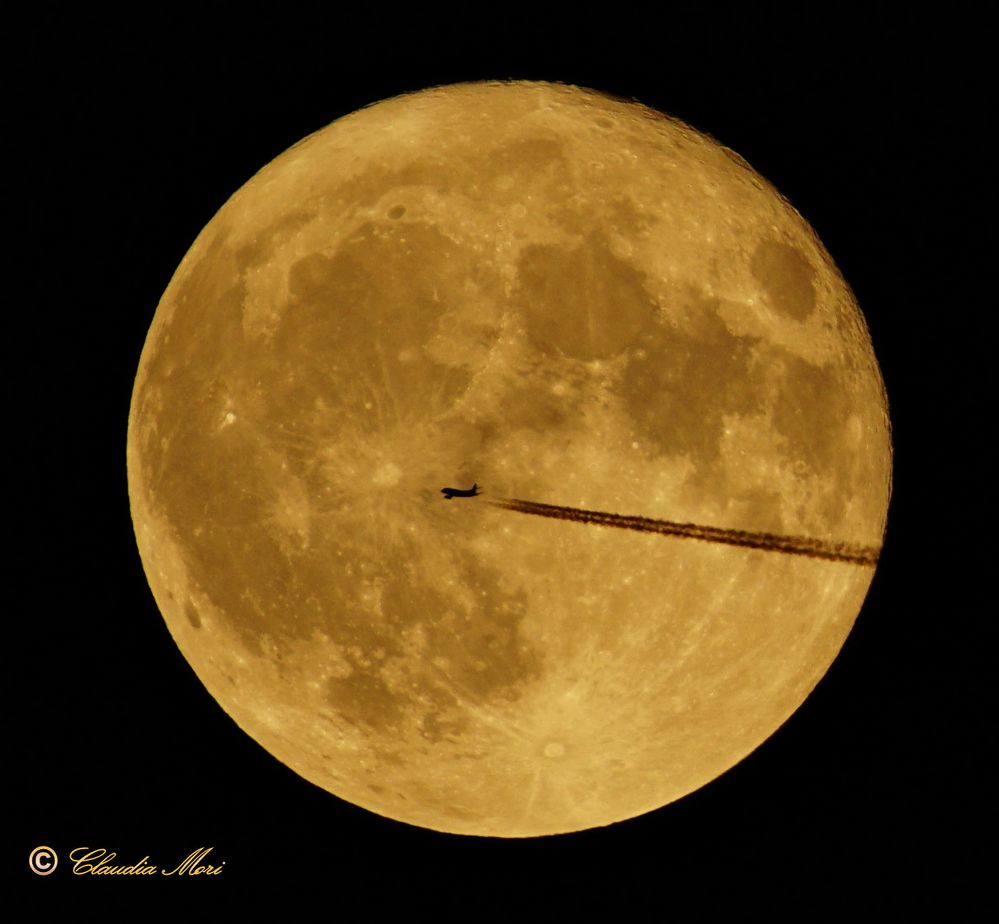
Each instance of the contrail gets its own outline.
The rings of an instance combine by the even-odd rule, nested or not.
[[[635,531],[727,544],[742,547],[869,566],[877,564],[880,548],[853,545],[810,538],[730,529],[559,506],[517,499],[503,498],[489,501],[493,506],[521,513],[588,524],[628,529]]]

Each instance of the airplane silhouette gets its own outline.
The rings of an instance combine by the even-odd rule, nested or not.
[[[441,488],[441,493],[445,495],[444,499],[448,500],[454,497],[471,497],[478,496],[479,493],[477,484],[473,483],[472,489],[462,489],[447,487]]]

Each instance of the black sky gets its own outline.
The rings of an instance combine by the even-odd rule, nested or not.
[[[489,909],[556,910],[646,907],[678,917],[688,908],[832,893],[848,904],[861,901],[861,881],[885,907],[963,906],[983,885],[978,836],[989,801],[983,746],[994,734],[982,700],[992,660],[982,634],[993,603],[982,576],[987,573],[982,428],[989,292],[976,254],[986,116],[971,24],[925,22],[790,23],[671,20],[594,24],[578,34],[516,21],[427,25],[378,39],[275,23],[246,46],[227,29],[195,29],[198,41],[169,43],[154,25],[117,39],[93,22],[26,34],[14,112],[28,127],[18,134],[10,194],[27,202],[16,218],[18,295],[6,308],[14,320],[12,405],[25,415],[28,436],[12,451],[27,468],[26,488],[9,485],[26,523],[19,529],[11,617],[24,624],[25,641],[12,652],[18,783],[9,862],[22,886],[43,902],[57,886],[85,904],[123,884],[79,881],[62,868],[46,882],[26,871],[30,847],[108,846],[126,857],[183,855],[203,844],[227,860],[226,895],[320,888],[352,906],[490,919]],[[611,828],[525,843],[437,835],[374,816],[307,784],[243,734],[210,698],[173,644],[145,582],[131,530],[125,476],[125,432],[132,379],[157,300],[193,239],[231,193],[287,146],[345,113],[397,93],[466,79],[515,78],[562,80],[630,97],[679,117],[737,151],[810,221],[858,297],[886,380],[897,465],[886,544],[867,602],[839,658],[804,706],[756,752],[713,784],[653,814]]]

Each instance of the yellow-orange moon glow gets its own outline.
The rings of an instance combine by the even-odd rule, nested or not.
[[[806,221],[736,154],[683,124],[638,105],[569,86],[525,82],[454,85],[389,100],[343,118],[286,151],[238,190],[195,240],[161,300],[139,363],[128,433],[129,490],[138,545],[150,585],[174,639],[210,692],[246,733],[300,775],[344,799],[391,818],[441,831],[511,837],[575,831],[647,813],[706,784],[757,747],[796,709],[830,665],[855,620],[874,570],[865,566],[524,515],[489,503],[495,497],[872,546],[881,543],[889,494],[891,454],[885,397],[866,328],[852,294]],[[475,483],[483,496],[445,500],[439,489]]]

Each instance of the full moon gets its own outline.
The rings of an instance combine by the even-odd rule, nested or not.
[[[437,88],[387,100],[342,118],[277,156],[229,199],[192,244],[159,303],[138,365],[127,438],[129,493],[138,546],[151,589],[175,641],[207,689],[241,728],[299,775],[350,803],[413,825],[460,834],[521,837],[578,831],[645,814],[704,786],[759,746],[800,705],[834,660],[860,609],[874,565],[711,539],[716,535],[766,534],[833,546],[880,548],[890,490],[891,454],[886,399],[867,329],[852,293],[806,220],[737,154],[672,117],[597,92],[559,84],[482,82]],[[625,527],[639,518],[702,526],[710,532],[668,535]],[[620,514],[612,521],[532,512],[557,507]]]

